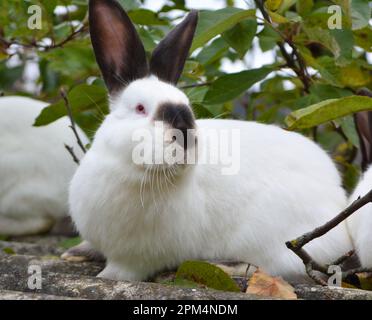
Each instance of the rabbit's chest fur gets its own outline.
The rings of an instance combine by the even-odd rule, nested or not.
[[[220,166],[200,165],[191,168],[171,187],[155,181],[159,185],[144,190],[142,200],[140,194],[140,183],[132,183],[137,172],[114,157],[101,158],[101,151],[93,148],[84,159],[72,182],[70,192],[70,204],[73,217],[82,235],[107,256],[108,260],[135,274],[130,276],[126,273],[118,278],[144,279],[163,269],[175,267],[186,259],[229,259],[249,262],[258,265],[272,273],[293,278],[304,274],[302,263],[285,246],[285,242],[326,222],[345,206],[346,199],[337,170],[327,154],[312,142],[297,134],[286,132],[275,127],[236,121],[206,121],[197,122],[200,127],[219,127],[241,128],[241,167],[238,175],[221,175]],[[351,244],[344,225],[340,226],[307,248],[320,261],[329,262],[351,249]]]

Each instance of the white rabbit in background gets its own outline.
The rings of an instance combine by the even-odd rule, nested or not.
[[[69,193],[70,213],[83,238],[107,257],[107,266],[99,276],[112,279],[133,280],[144,280],[165,269],[170,269],[189,259],[216,259],[244,261],[257,265],[274,275],[280,275],[292,280],[302,280],[306,274],[302,261],[286,248],[285,242],[330,220],[347,205],[347,200],[338,171],[328,154],[313,142],[299,134],[283,130],[275,126],[243,121],[225,120],[195,120],[188,97],[175,86],[181,74],[193,37],[197,22],[197,12],[192,12],[157,45],[148,66],[143,46],[133,24],[117,2],[113,0],[91,0],[89,9],[91,37],[97,60],[110,93],[110,112],[98,130],[91,147],[83,159],[71,182]],[[190,165],[173,164],[141,165],[133,164],[132,153],[136,145],[132,140],[132,133],[138,129],[146,129],[153,133],[155,120],[163,121],[164,126],[181,130],[196,129],[195,144],[186,144],[185,149],[192,149],[203,141],[203,129],[240,129],[240,139],[240,172],[235,175],[222,175],[220,164]],[[329,263],[353,248],[344,223],[305,247],[310,253],[320,263]],[[210,146],[201,145],[202,153],[208,153]]]
[[[56,221],[68,215],[68,184],[77,166],[73,161],[64,146],[64,142],[73,147],[78,157],[82,156],[72,131],[69,127],[70,123],[67,117],[62,118],[55,122],[43,127],[33,127],[34,121],[44,107],[48,105],[47,103],[24,97],[11,96],[0,98],[0,235],[27,235],[45,232],[52,228]],[[85,144],[89,141],[79,128],[78,131]]]
[[[354,246],[362,267],[368,268],[372,268],[372,204],[370,202],[352,214],[353,215],[347,219],[347,223]],[[372,112],[358,112],[355,116],[356,127],[359,135],[362,154],[362,167],[365,171],[361,176],[360,180],[350,198],[350,203],[367,194],[372,188],[372,167],[370,166],[372,162]]]

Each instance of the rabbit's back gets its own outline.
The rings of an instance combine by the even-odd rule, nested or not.
[[[350,217],[347,220],[347,225],[354,243],[354,246],[356,250],[361,263],[363,267],[372,267],[372,239],[371,235],[372,221],[372,204],[368,203],[357,211]],[[365,196],[372,188],[372,167],[366,170],[357,186],[353,192],[350,197],[350,204],[354,201],[361,197]]]
[[[225,120],[198,120],[198,128],[209,128],[238,129],[240,133],[240,169],[236,176],[222,175],[215,166],[200,166],[196,174],[209,202],[209,213],[217,215],[213,218],[216,224],[223,220],[219,234],[225,234],[225,241],[229,240],[230,234],[236,234],[235,240],[232,242],[231,249],[239,258],[252,261],[252,256],[254,261],[274,274],[289,275],[302,274],[305,270],[300,260],[286,248],[285,241],[290,240],[321,225],[336,216],[347,204],[346,194],[341,185],[341,179],[337,169],[330,157],[315,143],[299,134],[283,130],[275,126],[249,122]],[[328,264],[352,248],[345,225],[341,224],[333,231],[307,245],[306,249],[320,262]],[[228,230],[232,228],[234,232],[227,232],[223,229]]]
[[[64,147],[64,143],[73,146],[76,153],[81,156],[75,142],[67,117],[60,119],[55,122],[43,127],[33,127],[33,123],[41,111],[47,104],[43,102],[23,97],[1,97],[0,102],[0,206],[0,215],[3,219],[0,225],[0,233],[27,233],[27,226],[19,224],[19,229],[15,222],[14,226],[11,220],[26,221],[32,217],[46,217],[49,221],[67,215],[67,191],[68,183],[76,168],[76,164],[72,160]],[[30,229],[34,229],[33,223],[30,219]],[[85,142],[85,136],[80,132]]]

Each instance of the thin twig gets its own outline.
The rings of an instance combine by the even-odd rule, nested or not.
[[[80,163],[79,159],[78,158],[75,154],[73,149],[74,148],[70,146],[66,144],[65,143],[65,147],[72,157],[73,161],[79,165]]]
[[[68,115],[69,118],[71,123],[70,127],[72,130],[76,138],[77,142],[83,153],[86,153],[86,149],[77,131],[71,108],[70,104],[65,91],[64,89],[60,89],[62,90],[60,92],[63,99],[64,100]]]
[[[292,50],[292,55],[288,53],[283,43],[279,42],[277,44],[279,48],[281,53],[287,64],[287,66],[293,70],[301,81],[304,87],[304,91],[309,94],[309,91],[311,80],[307,71],[307,69],[303,58],[296,47],[292,40],[287,37],[275,28],[274,29],[289,46]],[[265,22],[272,27],[272,22],[270,16],[267,12],[263,3],[263,1],[259,0],[255,0],[256,6],[261,12]]]
[[[352,256],[355,252],[356,251],[352,250],[348,252],[337,259],[328,265],[340,265]]]
[[[356,200],[339,214],[328,222],[312,231],[304,234],[296,239],[291,241],[287,242],[287,247],[291,249],[301,248],[309,242],[313,240],[322,236],[335,227],[351,215],[356,211],[368,203],[372,202],[372,189],[364,197],[360,197]]]
[[[293,240],[286,242],[286,246],[296,254],[303,262],[306,268],[307,273],[316,281],[321,284],[324,285],[325,282],[319,278],[314,278],[312,273],[314,270],[319,271],[326,275],[327,275],[327,266],[323,266],[317,263],[306,251],[303,247],[308,243],[313,240],[322,236],[334,228],[350,216],[359,209],[365,205],[372,202],[372,189],[364,197],[360,197],[335,217],[323,225]],[[364,272],[371,272],[371,269],[362,268],[360,269],[356,269],[353,271]],[[335,262],[339,264],[344,261],[347,257],[342,257]],[[346,272],[342,274],[344,279],[345,275],[351,275],[351,271]],[[346,255],[350,255],[350,252],[346,254]]]
[[[178,88],[182,89],[193,88],[197,87],[208,86],[212,84],[212,82],[204,82],[202,83],[198,83],[187,85],[181,86]]]
[[[0,36],[0,41],[4,46],[8,48],[12,45],[18,45],[27,48],[32,48],[41,49],[45,51],[49,51],[49,50],[63,47],[64,45],[73,40],[79,35],[87,30],[88,26],[85,24],[75,30],[64,39],[57,43],[53,43],[50,45],[45,45],[38,43],[35,41],[33,41],[25,43],[12,39],[13,40],[6,40],[4,37]]]
[[[370,273],[372,272],[372,268],[365,268],[361,267],[363,268],[357,268],[349,270],[345,272],[343,272],[342,278],[345,279],[352,275],[359,273]]]

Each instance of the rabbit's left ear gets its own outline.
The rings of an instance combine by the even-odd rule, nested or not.
[[[152,55],[150,63],[150,72],[162,80],[173,84],[177,83],[181,74],[190,49],[197,24],[198,18],[198,11],[191,11],[186,18],[161,41],[155,49]]]
[[[372,111],[365,111],[359,112],[354,114],[354,119],[359,137],[362,156],[362,170],[366,170],[368,166],[372,163]]]
[[[118,1],[114,0],[89,0],[89,20],[91,39],[97,61],[110,94],[113,94],[121,90],[132,81],[146,77],[149,71],[144,48],[139,36],[133,24],[127,14],[122,8]]]

